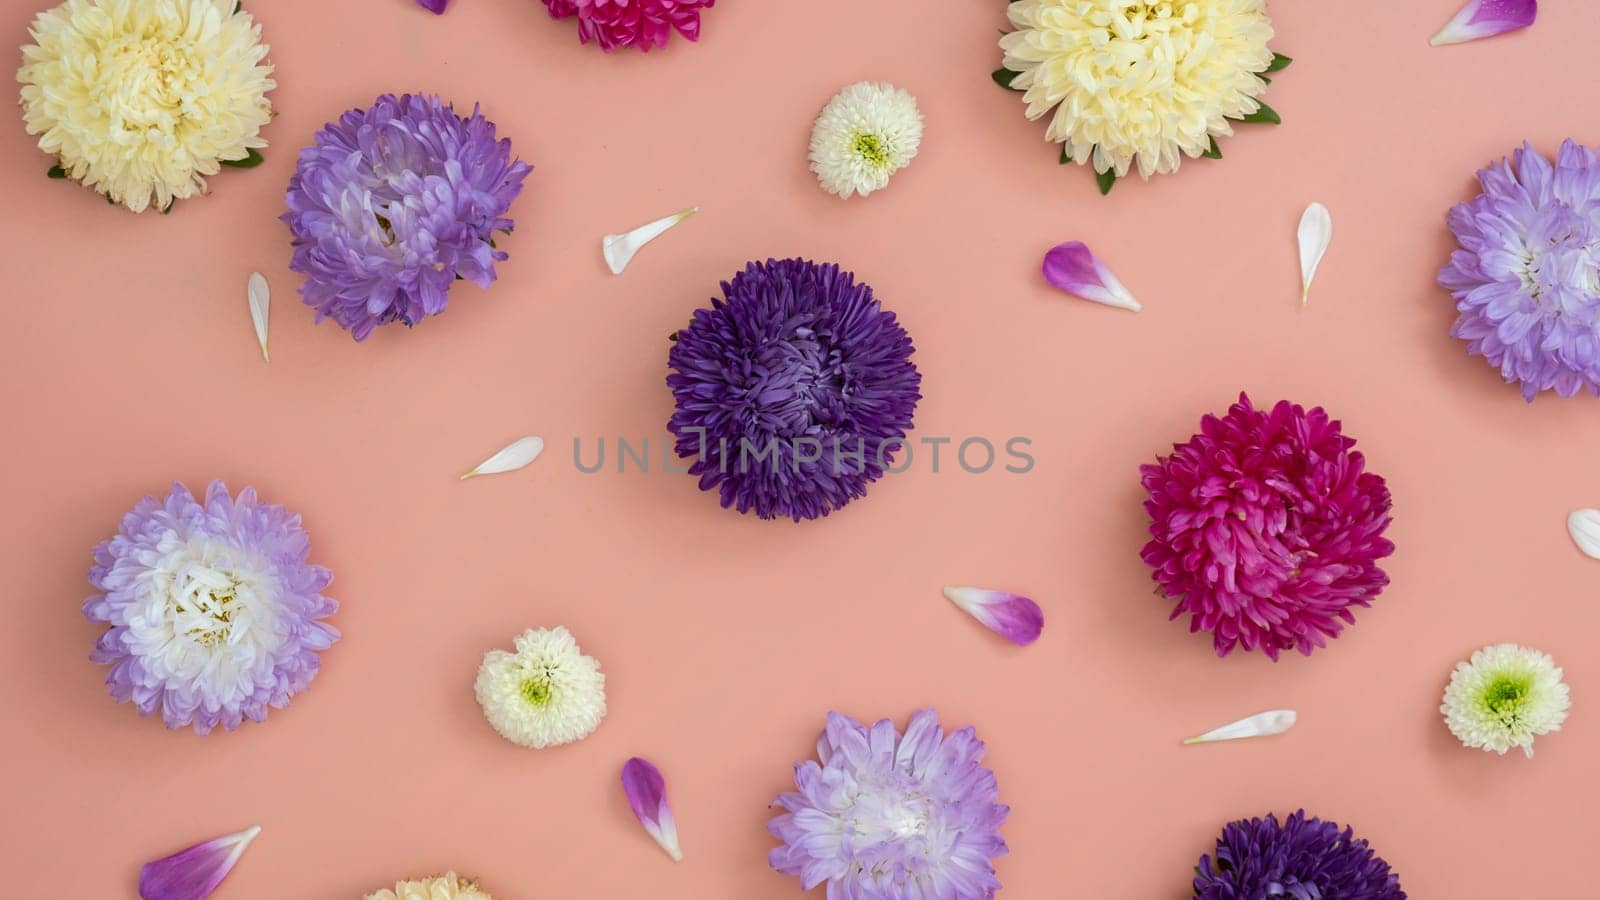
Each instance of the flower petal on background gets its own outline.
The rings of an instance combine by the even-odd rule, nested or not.
[[[450,0],[418,0],[419,5],[437,15],[445,12]]]
[[[534,435],[519,439],[485,460],[476,467],[460,476],[460,481],[481,475],[496,474],[517,470],[527,466],[537,459],[544,447],[543,439]]]
[[[644,759],[635,757],[628,760],[622,768],[621,781],[631,808],[647,832],[674,861],[681,861],[682,857],[676,826],[666,796],[663,777],[656,767]]]
[[[639,249],[675,225],[699,211],[699,207],[695,206],[638,227],[626,233],[606,235],[603,239],[603,255],[612,273],[618,276],[622,273]]]
[[[1302,306],[1306,305],[1311,285],[1321,261],[1331,241],[1333,226],[1329,210],[1321,203],[1313,202],[1305,210],[1298,229],[1298,237],[1303,288],[1302,293]]]
[[[1083,299],[1133,311],[1139,311],[1142,306],[1100,260],[1082,242],[1068,242],[1056,246],[1045,255],[1043,263],[1043,275],[1050,284]]]
[[[198,844],[166,858],[147,863],[140,870],[139,893],[142,900],[203,900],[211,894],[230,872],[246,848],[262,830],[257,825],[241,832]]]
[[[943,589],[944,596],[993,631],[1020,646],[1029,645],[1039,638],[1044,622],[1042,610],[1033,600],[1016,594],[970,587],[947,587]]]
[[[1287,731],[1295,724],[1298,715],[1292,710],[1273,710],[1242,719],[1217,728],[1195,737],[1188,738],[1183,741],[1185,745],[1209,742],[1233,740],[1280,734]]]
[[[1537,0],[1471,0],[1446,26],[1430,39],[1430,45],[1437,46],[1455,44],[1480,39],[1532,26],[1537,14]]]
[[[1592,558],[1600,559],[1600,510],[1585,507],[1570,514],[1567,522],[1569,534],[1576,545],[1584,554]]]
[[[268,346],[269,314],[270,308],[270,287],[264,276],[257,272],[252,272],[247,282],[247,300],[253,326],[265,361],[270,361]]]

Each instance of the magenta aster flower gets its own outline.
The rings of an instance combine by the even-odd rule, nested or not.
[[[585,43],[596,42],[607,52],[620,47],[636,47],[643,51],[665,47],[673,30],[692,42],[698,39],[700,30],[700,10],[713,7],[715,0],[543,0],[553,18],[578,17],[580,42]]]
[[[1324,410],[1280,402],[1268,412],[1256,409],[1244,394],[1223,418],[1206,415],[1199,433],[1154,464],[1141,466],[1152,538],[1141,551],[1163,596],[1177,603],[1171,618],[1189,613],[1192,632],[1210,631],[1219,657],[1239,646],[1262,651],[1275,660],[1281,650],[1296,649],[1307,655],[1354,621],[1352,606],[1367,607],[1389,582],[1378,561],[1393,553],[1393,544],[1382,536],[1390,520],[1391,497],[1383,479],[1364,470],[1364,457]]]
[[[1554,166],[1528,144],[1515,151],[1513,161],[1501,160],[1478,173],[1483,192],[1473,200],[1452,209],[1447,220],[1460,245],[1437,278],[1454,295],[1459,313],[1451,334],[1468,342],[1468,353],[1482,356],[1499,370],[1507,383],[1520,383],[1525,399],[1531,402],[1540,391],[1552,390],[1563,398],[1585,390],[1600,396],[1600,154],[1568,139],[1561,147]]]
[[[998,788],[993,772],[979,764],[985,748],[971,727],[944,734],[932,709],[913,714],[903,736],[887,718],[868,728],[848,716],[830,712],[817,749],[819,759],[795,765],[797,792],[781,794],[773,804],[785,811],[768,823],[769,831],[785,843],[769,853],[769,864],[780,873],[799,877],[806,891],[826,882],[828,900],[988,900],[1001,888],[991,860],[1009,852],[999,830],[1010,810],[997,802]]]

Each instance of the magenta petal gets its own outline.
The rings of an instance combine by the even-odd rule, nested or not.
[[[199,844],[162,859],[147,863],[140,870],[139,893],[142,900],[203,900],[211,894],[230,872],[246,848],[260,832],[260,827],[256,826],[232,835],[218,838]]]
[[[676,861],[682,860],[675,821],[666,797],[663,777],[657,768],[646,760],[636,757],[626,761],[621,774],[621,781],[631,808],[647,832]]]
[[[1016,594],[970,587],[946,587],[943,592],[947,598],[994,632],[1020,646],[1030,645],[1040,637],[1044,623],[1042,609],[1031,599]]]
[[[1133,311],[1140,311],[1141,305],[1100,260],[1082,242],[1067,242],[1054,247],[1045,255],[1042,268],[1045,279],[1054,286],[1083,299]]]
[[[451,0],[418,0],[419,5],[435,14],[443,14]]]
[[[1429,41],[1434,46],[1461,43],[1488,37],[1534,25],[1537,13],[1537,0],[1471,0],[1453,19]]]

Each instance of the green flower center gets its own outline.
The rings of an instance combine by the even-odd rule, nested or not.
[[[1518,720],[1531,692],[1532,685],[1529,679],[1512,676],[1499,676],[1487,686],[1482,695],[1481,702],[1489,714],[1508,724]]]
[[[889,153],[885,141],[878,135],[865,132],[858,132],[853,136],[852,145],[853,152],[859,157],[876,168],[883,168],[889,163]]]
[[[549,677],[542,675],[525,679],[520,686],[520,692],[523,698],[531,705],[542,708],[550,702],[553,693]]]

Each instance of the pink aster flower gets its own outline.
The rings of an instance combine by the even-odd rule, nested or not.
[[[1324,410],[1280,402],[1269,411],[1257,410],[1244,394],[1224,417],[1205,416],[1201,432],[1155,463],[1141,467],[1152,539],[1141,551],[1163,596],[1176,602],[1173,618],[1189,612],[1192,632],[1210,631],[1219,657],[1241,645],[1276,659],[1281,650],[1297,649],[1306,656],[1354,622],[1352,606],[1367,607],[1389,582],[1378,561],[1392,554],[1394,545],[1382,536],[1390,520],[1391,497],[1383,479],[1364,470],[1364,457]]]
[[[579,21],[579,36],[582,43],[598,42],[605,52],[621,47],[635,47],[644,51],[665,46],[674,28],[686,39],[693,41],[698,39],[700,28],[700,9],[714,6],[715,0],[543,0],[553,18],[577,17]]]

